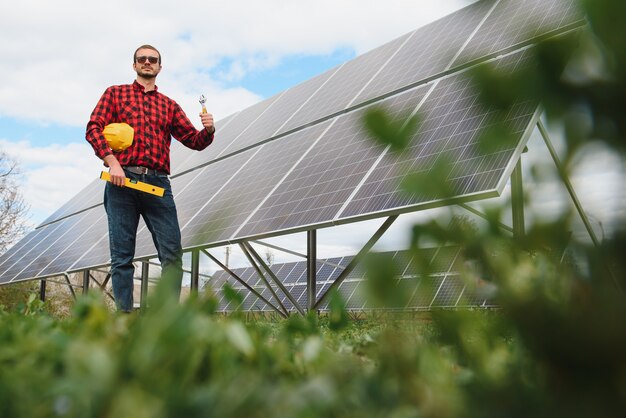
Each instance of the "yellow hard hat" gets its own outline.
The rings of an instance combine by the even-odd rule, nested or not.
[[[119,152],[124,150],[132,145],[134,136],[134,129],[129,125],[125,123],[110,123],[104,127],[103,133],[110,147],[114,151]]]

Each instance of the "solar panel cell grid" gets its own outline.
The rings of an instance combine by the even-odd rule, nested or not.
[[[226,186],[218,194],[214,194],[211,199],[204,199],[205,203],[201,206],[193,205],[196,211],[195,216],[189,221],[181,225],[181,230],[184,235],[183,246],[195,245],[229,239],[242,224],[255,207],[259,205],[295,164],[302,154],[311,144],[320,133],[314,129],[307,129],[264,145],[260,148],[248,151],[241,155],[255,153],[251,161],[233,164],[241,169]],[[203,188],[205,183],[213,176],[220,177],[220,170],[215,172],[210,166],[190,187],[190,194],[200,203],[204,203],[200,196],[201,191],[193,192],[198,188]],[[233,160],[240,155],[228,159]]]
[[[308,302],[308,297],[306,289],[306,285],[295,285],[291,290],[291,294],[294,299],[299,303],[301,307],[306,307]]]
[[[442,282],[444,278],[440,277],[431,277],[420,280],[419,286],[410,301],[407,307],[412,308],[421,309],[425,309],[430,307],[434,297]]]
[[[416,30],[398,52],[373,79],[355,101],[355,103],[360,103],[414,84],[420,81],[446,70],[450,65],[453,58],[492,6],[495,0],[488,0],[475,3],[444,18],[431,23]]]
[[[76,237],[70,233],[72,229],[86,214],[84,213],[59,221],[59,227],[52,230],[50,234],[33,246],[26,256],[21,259],[7,270],[7,274],[12,277],[11,281],[27,279],[33,277],[53,260],[56,253],[62,250],[62,245],[70,239]],[[61,247],[57,247],[57,242]]]
[[[332,76],[336,69],[333,69],[289,89],[272,105],[271,112],[265,112],[251,125],[228,151],[230,152],[250,146],[276,136],[280,132],[286,132],[280,128],[288,122],[291,115],[308,102],[315,94]]]
[[[108,230],[105,213],[101,205],[88,211],[74,227],[75,232],[65,236],[46,251],[53,260],[36,275],[41,276],[48,276],[54,274],[59,274],[68,271],[75,261],[88,251],[99,239],[107,234]]]
[[[508,48],[530,40],[545,33],[567,27],[571,25],[582,24],[582,20],[577,9],[577,2],[573,0],[500,0],[496,7],[468,44],[464,52],[454,64],[456,66],[478,58],[493,54]]]
[[[504,143],[490,154],[480,149],[479,144],[483,130],[489,127],[491,121],[496,122],[496,111],[483,108],[471,80],[462,73],[441,80],[425,102],[420,112],[424,121],[405,154],[401,156],[386,154],[342,213],[342,218],[394,208],[409,207],[442,199],[446,196],[443,189],[440,196],[431,191],[408,195],[401,190],[400,185],[408,173],[427,173],[435,167],[435,163],[447,158],[450,165],[446,182],[455,196],[463,196],[496,189],[518,146],[517,142]],[[516,129],[515,133],[517,140],[521,140],[523,129],[528,126],[534,116],[537,104],[522,103],[510,110],[504,122]],[[525,52],[501,59],[504,65],[523,65],[527,56]],[[477,119],[483,122],[479,126]],[[469,127],[464,123],[469,120]]]
[[[464,285],[459,276],[455,275],[447,275],[433,302],[432,307],[445,308],[455,307],[457,304],[462,291],[463,291]]]
[[[42,222],[40,226],[53,222],[99,204],[103,203],[103,198],[105,182],[98,178],[96,178],[56,211],[49,217]],[[105,167],[101,167],[105,170]]]
[[[398,49],[410,34],[406,34],[386,44],[345,63],[319,91],[299,110],[294,114],[280,131],[285,132],[301,126],[343,110],[350,104],[364,86],[374,75],[378,70]]]
[[[18,258],[22,257],[22,251],[27,249],[31,242],[37,242],[37,236],[49,230],[47,227],[31,230],[27,235],[1,255],[0,256],[0,273],[5,268],[9,266]]]
[[[357,111],[338,118],[315,146],[296,167],[259,209],[241,231],[242,236],[257,234],[270,230],[277,231],[297,226],[326,222],[332,220],[364,176],[372,166],[381,153],[381,147],[369,138],[362,121],[363,111]],[[420,88],[403,94],[386,101],[394,116],[403,115],[413,110],[427,91]]]
[[[217,120],[216,125],[216,132],[214,142],[204,151],[195,153],[184,162],[182,166],[178,168],[178,172],[182,172],[199,166],[207,163],[218,157],[230,154],[232,148],[240,139],[242,135],[249,126],[255,122],[257,118],[270,108],[278,96],[273,96],[239,112],[233,116],[222,125]]]

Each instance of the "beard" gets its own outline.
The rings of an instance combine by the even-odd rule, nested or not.
[[[156,77],[158,73],[154,72],[147,72],[141,69],[140,68],[137,72],[137,74],[141,77],[145,79],[152,79]]]

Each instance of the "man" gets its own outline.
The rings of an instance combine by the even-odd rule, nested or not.
[[[104,205],[108,218],[112,287],[118,311],[129,312],[133,309],[133,288],[135,241],[140,214],[152,235],[162,267],[162,276],[171,281],[178,296],[182,279],[182,254],[180,230],[175,206],[168,176],[170,172],[170,144],[172,136],[190,149],[202,150],[212,143],[215,130],[213,116],[209,113],[200,113],[203,129],[198,131],[177,103],[158,91],[155,81],[161,70],[161,55],[157,49],[149,45],[143,45],[136,50],[133,57],[133,68],[137,75],[135,83],[108,87],[103,94],[92,113],[87,125],[86,138],[98,156],[109,169],[111,180],[107,182],[104,194]],[[131,147],[115,153],[106,142],[103,130],[108,123],[126,123],[134,129],[134,139]],[[124,187],[126,177],[165,188],[164,196],[160,197]]]

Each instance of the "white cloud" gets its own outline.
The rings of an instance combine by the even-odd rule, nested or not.
[[[67,201],[74,196],[88,184],[98,177],[102,167],[100,161],[94,156],[91,147],[86,143],[73,143],[63,146],[56,144],[44,147],[36,147],[26,141],[16,142],[9,142],[0,138],[0,148],[19,163],[21,173],[20,178],[20,189],[25,201],[31,209],[31,219],[32,224],[38,224]]]
[[[25,0],[20,2],[3,2],[0,8],[0,24],[3,34],[0,68],[0,115],[42,122],[54,122],[76,126],[83,126],[100,95],[107,86],[130,82],[134,77],[131,67],[133,50],[139,45],[150,42],[162,51],[164,68],[159,80],[164,91],[189,108],[196,109],[198,94],[209,96],[215,116],[226,116],[259,100],[255,95],[242,89],[229,89],[212,79],[208,72],[224,59],[232,60],[233,78],[259,65],[270,66],[289,54],[327,54],[338,48],[351,48],[360,53],[386,42],[469,3],[463,0],[427,1],[390,0],[383,2],[369,0],[269,1],[228,1],[196,0],[175,2],[159,0],[130,2],[119,0],[104,2],[61,0],[52,2],[44,0]]]

